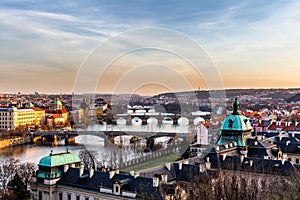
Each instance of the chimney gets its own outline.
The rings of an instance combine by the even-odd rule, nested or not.
[[[167,174],[161,174],[162,181],[163,183],[167,183],[168,179],[168,178]]]
[[[295,128],[298,124],[298,121],[295,121]]]
[[[69,165],[64,165],[64,173],[66,173],[68,171],[69,167]]]
[[[81,164],[79,170],[79,176],[82,176],[84,173],[84,166],[85,165]]]
[[[109,179],[112,179],[114,177],[115,173],[115,171],[111,170],[113,171],[109,171]]]
[[[134,178],[135,178],[139,177],[140,173],[138,172],[134,172]]]
[[[201,173],[205,171],[205,164],[201,163],[200,165],[199,163],[199,167],[200,173]]]
[[[215,147],[216,151],[219,151],[219,146],[217,146]]]
[[[115,169],[115,174],[119,174],[119,169],[117,169],[116,171]]]
[[[90,178],[94,176],[94,170],[95,169],[91,168],[89,170],[89,176]]]
[[[250,160],[250,166],[254,165],[253,164],[253,160]]]
[[[210,162],[210,157],[207,157],[206,160],[206,162]]]
[[[189,160],[187,159],[183,161],[183,164],[189,164]]]
[[[153,177],[153,187],[158,187],[159,185],[159,178],[157,177]]]
[[[292,133],[292,137],[295,137],[295,133],[293,131]]]
[[[222,157],[223,162],[226,158],[226,154],[222,154],[224,155],[221,155]]]
[[[254,141],[254,145],[258,145],[258,142],[256,141]]]
[[[206,162],[205,165],[207,169],[210,169],[211,167],[211,163],[210,162]]]
[[[225,148],[228,149],[228,144],[225,144]]]
[[[132,170],[128,173],[132,176],[134,176],[134,171]]]
[[[288,126],[290,126],[292,122],[288,122]]]
[[[244,155],[241,155],[240,158],[240,159],[242,163],[244,159]]]
[[[171,169],[171,163],[166,163],[165,165],[168,170],[170,171]]]
[[[179,170],[182,170],[182,162],[177,163],[179,164]]]

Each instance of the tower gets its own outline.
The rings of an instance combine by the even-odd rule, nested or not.
[[[236,97],[235,100],[233,104],[233,110],[232,114],[226,117],[224,121],[220,131],[221,133],[217,142],[218,145],[225,144],[231,142],[236,142],[238,147],[244,147],[246,146],[246,142],[248,138],[251,138],[251,133],[253,129],[248,118],[241,114],[240,110],[240,104]]]

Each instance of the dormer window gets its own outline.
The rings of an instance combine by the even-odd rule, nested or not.
[[[231,119],[229,119],[228,123],[228,127],[231,128],[233,127],[233,120]]]
[[[120,185],[117,183],[116,182],[113,186],[113,193],[117,195],[120,195]]]
[[[244,119],[243,122],[244,120],[245,125],[247,125],[248,119]]]

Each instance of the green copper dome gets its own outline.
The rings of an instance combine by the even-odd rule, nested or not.
[[[233,113],[225,118],[225,119],[221,128],[221,130],[234,131],[252,131],[252,127],[250,122],[248,118],[241,114],[239,110],[240,104],[237,99],[238,98],[235,98],[235,102],[233,104]]]
[[[250,122],[248,118],[241,114],[240,109],[239,111],[240,104],[236,98],[234,103],[233,104],[233,111],[231,115],[227,116],[223,122],[221,129],[221,134],[217,142],[218,145],[224,144],[230,142],[236,142],[238,146],[245,146],[246,144],[246,140],[251,137],[251,132],[253,129]]]
[[[221,128],[221,130],[236,131],[251,131],[252,129],[252,127],[248,118],[243,115],[231,115],[227,117],[226,117]]]
[[[60,166],[68,164],[81,162],[80,158],[75,154],[69,152],[63,153],[54,154],[51,152],[49,156],[46,156],[41,159],[39,163],[39,166],[51,167]]]

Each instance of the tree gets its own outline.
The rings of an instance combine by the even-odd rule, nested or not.
[[[13,178],[13,179],[9,181],[8,186],[9,194],[9,198],[7,199],[17,199],[15,200],[25,199],[30,197],[30,194],[26,187],[26,186],[22,179],[18,173],[16,173]]]
[[[82,161],[86,169],[93,168],[95,169],[97,163],[97,159],[96,158],[98,155],[99,154],[95,151],[90,151],[86,149],[79,151],[79,157]]]
[[[4,199],[22,199],[30,197],[30,193],[29,190],[27,190],[29,182],[35,170],[35,164],[31,163],[21,163],[17,160],[13,158],[8,158],[10,159],[5,160],[1,166],[0,167],[0,196]]]
[[[25,163],[21,163],[18,171],[19,174],[26,187],[27,190],[28,188],[29,181],[31,180],[31,179],[36,169],[36,165],[33,163],[27,162]]]

